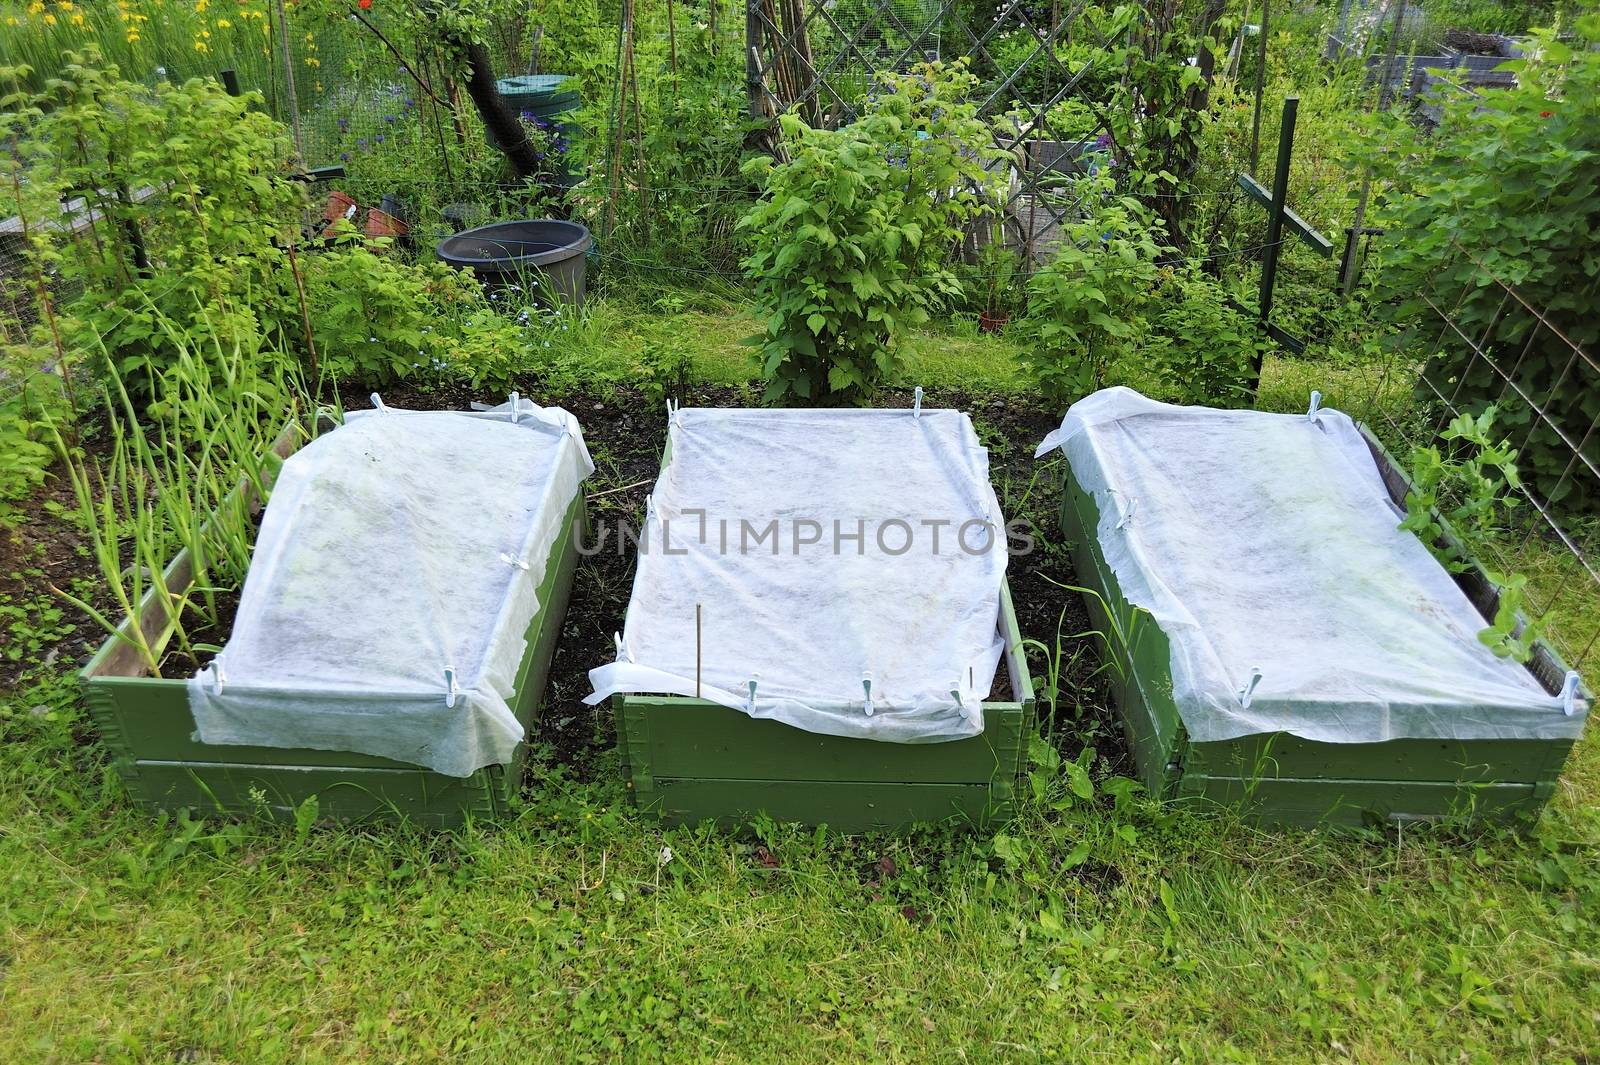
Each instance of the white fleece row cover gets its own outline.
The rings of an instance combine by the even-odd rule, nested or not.
[[[949,742],[982,732],[982,710],[1003,648],[997,625],[1007,555],[1004,525],[988,474],[988,456],[965,413],[951,410],[769,410],[684,408],[669,417],[670,460],[653,490],[639,549],[637,573],[616,663],[591,670],[591,705],[618,692],[695,696],[706,700],[816,733],[903,743]],[[697,657],[696,606],[702,611]]]
[[[1125,387],[1097,392],[1075,404],[1038,450],[1063,449],[1078,484],[1093,495],[1100,516],[1097,540],[1124,596],[1153,617],[1170,641],[1172,690],[1185,730],[1198,743],[1280,731],[1318,742],[1365,743],[1404,738],[1472,739],[1577,738],[1587,710],[1581,698],[1550,696],[1523,666],[1495,656],[1476,638],[1486,623],[1457,584],[1414,535],[1397,527],[1403,513],[1392,503],[1368,446],[1349,416],[1327,408],[1295,416],[1174,406],[1154,402]]]
[[[314,440],[285,460],[265,512],[231,637],[214,663],[187,683],[200,740],[206,743],[357,752],[419,765],[459,778],[487,765],[508,762],[524,733],[510,706],[550,549],[562,532],[563,517],[593,468],[575,418],[559,408],[542,408],[513,396],[512,403],[493,412],[410,412],[387,407],[349,414],[344,425]]]

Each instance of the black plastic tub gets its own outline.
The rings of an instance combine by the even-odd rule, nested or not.
[[[586,290],[586,254],[594,242],[588,230],[578,223],[546,219],[503,222],[475,227],[446,238],[437,245],[437,258],[453,266],[471,269],[485,285],[500,286],[540,282],[551,301],[560,299],[581,310]]]

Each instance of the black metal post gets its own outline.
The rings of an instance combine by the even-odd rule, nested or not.
[[[1283,109],[1267,231],[1263,257],[1260,296],[1260,318],[1262,322],[1268,321],[1271,315],[1274,288],[1281,245],[1284,216],[1297,112],[1298,97],[1286,97]]]
[[[219,71],[219,76],[226,90],[230,96],[237,97],[241,95],[241,91],[236,71],[231,68]]]

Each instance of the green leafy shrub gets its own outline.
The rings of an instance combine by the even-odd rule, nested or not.
[[[53,377],[39,382],[25,378],[20,386],[0,400],[0,526],[15,517],[15,509],[44,479],[47,470],[55,458],[55,450],[50,441],[51,409],[66,407],[59,383]],[[13,382],[5,382],[0,388],[13,388]]]
[[[346,234],[334,249],[303,259],[308,308],[312,320],[320,369],[336,378],[375,388],[413,377],[464,380],[476,387],[506,387],[528,348],[520,324],[495,311],[472,274],[430,260],[411,265],[379,252]]]
[[[990,132],[966,97],[975,81],[962,67],[924,63],[908,74],[882,78],[861,119],[839,130],[813,129],[792,115],[781,119],[789,161],[754,160],[748,169],[766,179],[766,193],[740,222],[753,248],[745,263],[765,325],[765,333],[752,341],[760,347],[767,402],[850,403],[864,401],[898,364],[896,341],[904,328],[926,322],[930,309],[961,293],[949,259],[962,225],[985,210],[992,201],[996,178],[983,165],[997,156]]]
[[[1522,444],[1522,475],[1543,498],[1570,508],[1594,510],[1600,500],[1573,493],[1572,449],[1561,437],[1583,442],[1589,461],[1600,464],[1600,440],[1586,431],[1600,415],[1600,392],[1581,366],[1567,375],[1573,351],[1531,315],[1520,312],[1487,277],[1502,279],[1575,343],[1592,352],[1600,349],[1600,273],[1594,251],[1600,240],[1600,50],[1600,14],[1576,19],[1577,39],[1564,43],[1547,32],[1537,33],[1527,59],[1507,64],[1519,74],[1517,86],[1493,92],[1492,103],[1459,94],[1445,99],[1440,128],[1426,140],[1396,119],[1373,158],[1381,180],[1396,187],[1377,213],[1380,225],[1404,236],[1382,242],[1383,292],[1398,302],[1398,319],[1416,330],[1415,342],[1433,348],[1440,331],[1438,313],[1423,298],[1431,294],[1466,336],[1488,339],[1486,350],[1501,365],[1499,370],[1474,355],[1468,345],[1446,339],[1428,372],[1466,411],[1480,412],[1509,390],[1501,372],[1515,372],[1518,390],[1539,400],[1554,395],[1550,426],[1525,403],[1504,404],[1497,415],[1502,429]],[[1421,399],[1431,400],[1432,392],[1423,384]]]
[[[56,318],[65,348],[101,353],[105,369],[143,392],[172,358],[163,323],[177,322],[197,333],[218,329],[224,344],[258,330],[258,307],[279,300],[286,284],[283,249],[304,204],[303,188],[289,178],[289,141],[282,127],[253,107],[252,97],[231,98],[216,81],[195,79],[179,87],[161,82],[153,88],[125,81],[94,52],[70,57],[43,96],[11,95],[0,110],[0,134],[18,137],[16,157],[0,163],[27,178],[8,182],[17,212],[31,222],[30,252],[42,268],[59,278],[62,291],[81,291]],[[60,239],[61,205],[77,199],[96,222]]]
[[[1022,364],[1034,383],[1050,402],[1061,407],[1105,385],[1112,366],[1146,331],[1144,310],[1158,276],[1157,259],[1164,253],[1162,223],[1135,198],[1115,194],[1106,180],[1099,179],[1099,196],[1091,194],[1087,216],[1063,226],[1061,249],[1053,261],[1029,278],[1027,315],[1019,322]]]
[[[1151,335],[1141,349],[1141,357],[1159,379],[1164,397],[1173,402],[1222,406],[1250,405],[1256,363],[1268,346],[1258,323],[1228,303],[1222,285],[1192,264],[1175,269],[1164,281],[1157,296],[1159,310],[1150,320]]]

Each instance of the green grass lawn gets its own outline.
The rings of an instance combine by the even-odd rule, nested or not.
[[[1600,1061],[1600,740],[1590,730],[1541,824],[1525,835],[1412,827],[1359,834],[1280,833],[1101,794],[1087,802],[1040,769],[1040,797],[1001,835],[932,830],[904,839],[853,839],[769,825],[749,835],[659,827],[629,810],[614,755],[584,780],[545,760],[533,773],[526,804],[510,822],[452,833],[157,819],[131,811],[96,745],[64,660],[39,667],[0,708],[0,1059],[8,1061],[703,1061]],[[692,336],[697,374],[730,384],[748,380],[747,324],[726,306],[683,307],[661,315],[610,305],[595,313],[595,357],[625,368],[643,330]],[[907,384],[1017,391],[1013,346],[959,330],[910,338]],[[1263,404],[1291,410],[1316,386],[1336,404],[1360,374],[1302,363],[1269,364]],[[10,639],[60,637],[44,596],[10,606]],[[1594,598],[1573,597],[1573,624],[1593,617]]]

